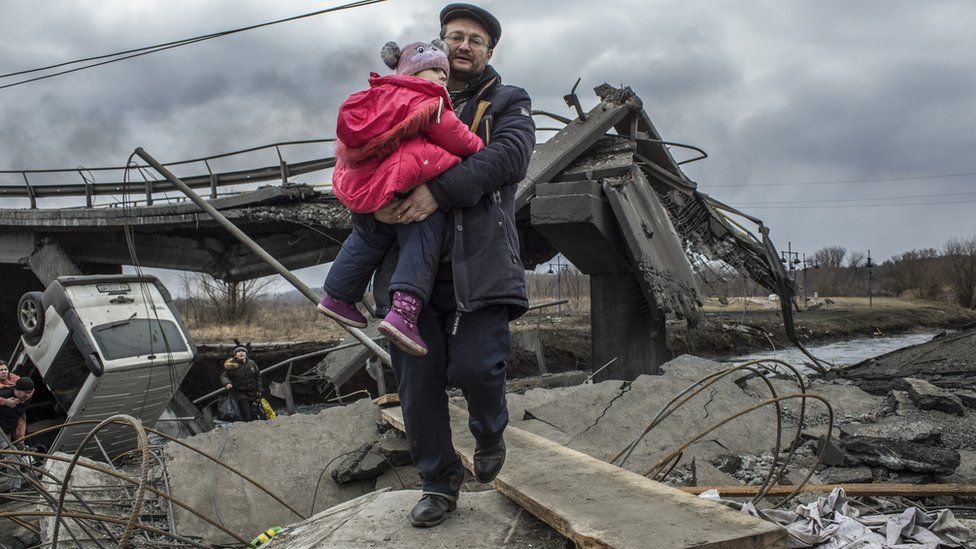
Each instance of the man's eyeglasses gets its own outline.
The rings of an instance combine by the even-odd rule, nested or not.
[[[458,45],[464,42],[466,38],[470,47],[480,49],[488,47],[488,43],[481,37],[477,35],[473,35],[466,37],[462,34],[458,33],[453,33],[444,37],[445,41],[452,46]]]

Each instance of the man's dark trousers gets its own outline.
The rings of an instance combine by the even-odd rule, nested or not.
[[[507,305],[492,305],[456,317],[456,302],[452,280],[437,280],[430,301],[422,310],[418,322],[421,335],[428,345],[428,355],[422,358],[406,355],[394,347],[391,351],[392,362],[399,381],[398,390],[411,452],[423,480],[423,491],[456,498],[464,470],[453,449],[447,395],[448,383],[460,389],[467,400],[469,415],[469,427],[477,442],[483,445],[495,443],[501,437],[509,419],[505,396],[506,359],[510,348],[510,337]]]

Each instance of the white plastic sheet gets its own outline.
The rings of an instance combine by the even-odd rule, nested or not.
[[[860,516],[858,510],[851,507],[843,489],[835,488],[828,496],[808,504],[798,505],[793,511],[777,509],[757,510],[750,502],[743,507],[743,512],[781,525],[789,531],[788,548],[849,549],[929,549],[963,547],[970,534],[967,528],[957,521],[949,509],[928,514],[915,507],[909,508],[899,514]]]

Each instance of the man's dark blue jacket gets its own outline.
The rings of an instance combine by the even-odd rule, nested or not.
[[[448,212],[448,226],[453,232],[453,280],[459,313],[470,312],[489,305],[507,305],[512,319],[524,313],[528,305],[514,214],[514,201],[517,185],[525,176],[535,143],[535,125],[531,115],[531,101],[525,89],[502,84],[499,74],[489,65],[479,79],[470,83],[461,93],[451,95],[456,104],[464,103],[457,116],[469,126],[482,110],[476,132],[484,141],[486,147],[427,184],[442,211]],[[395,253],[391,253],[375,277],[374,290],[379,313],[389,308],[388,282],[395,264]]]

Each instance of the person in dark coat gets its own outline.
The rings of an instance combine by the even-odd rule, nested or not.
[[[28,404],[34,393],[34,385],[33,380],[27,377],[20,377],[12,387],[7,386],[0,388],[0,427],[11,441],[15,441],[24,437],[26,433],[26,411]]]
[[[15,449],[25,449],[23,439],[26,434],[26,410],[34,392],[34,384],[32,379],[28,377],[20,377],[13,386],[6,386],[0,387],[0,427],[6,436],[0,439],[0,449],[8,449],[7,443],[13,444]],[[5,466],[8,477],[8,490],[12,492],[20,490],[23,485],[23,479],[25,460],[23,456],[11,455],[0,456],[6,462]],[[13,471],[18,470],[20,475]]]
[[[470,429],[476,441],[474,469],[479,482],[493,481],[505,461],[503,432],[508,422],[505,388],[506,359],[511,347],[509,321],[525,313],[528,304],[514,216],[514,205],[517,183],[524,178],[536,139],[530,99],[524,89],[502,83],[500,75],[488,63],[501,36],[501,25],[489,12],[469,4],[449,4],[440,13],[441,36],[451,47],[451,71],[448,87],[458,117],[481,137],[486,147],[434,179],[415,188],[409,197],[375,212],[375,218],[384,223],[407,223],[422,220],[439,209],[448,215],[444,251],[430,300],[419,316],[419,330],[429,349],[425,357],[410,356],[394,348],[391,352],[411,452],[423,480],[423,496],[411,512],[411,523],[418,528],[439,525],[456,506],[464,469],[453,449],[447,395],[448,382],[461,389],[468,403]],[[374,295],[381,312],[387,309],[390,266],[385,263],[375,276]]]
[[[245,347],[236,347],[234,356],[224,361],[224,370],[221,376],[221,381],[229,392],[229,397],[237,402],[243,422],[258,419],[254,412],[262,395],[261,373],[255,361],[249,358]]]

